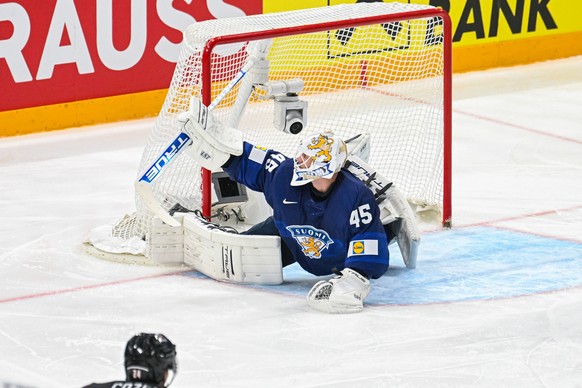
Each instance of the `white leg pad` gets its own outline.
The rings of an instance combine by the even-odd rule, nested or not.
[[[264,284],[275,285],[283,283],[280,237],[275,236],[260,236],[229,233],[216,228],[216,226],[208,223],[193,214],[186,214],[183,219],[184,235],[184,262],[200,272],[216,280],[237,283]]]
[[[356,157],[361,160],[366,162],[370,161],[369,160],[371,149],[371,135],[368,133],[363,133],[350,139],[346,139],[346,144],[348,148],[348,153],[350,157]]]
[[[381,211],[381,219],[384,226],[394,221],[398,218],[402,218],[402,224],[400,230],[397,234],[396,239],[406,267],[411,269],[416,268],[418,249],[420,242],[420,234],[417,224],[415,215],[403,194],[388,180],[378,174],[372,167],[355,155],[350,155],[348,159],[348,165],[347,169],[354,175],[367,184],[375,195],[380,192],[386,198],[378,204]]]
[[[396,237],[397,242],[402,255],[406,267],[412,269],[416,268],[417,255],[420,242],[420,233],[418,229],[415,216],[410,206],[404,196],[395,186],[391,186],[386,192],[387,198],[379,205],[381,209],[388,207],[393,210],[397,217],[402,218],[402,225]]]
[[[150,224],[149,232],[146,238],[148,241],[148,247],[146,255],[153,261],[158,264],[169,265],[183,264],[184,260],[184,238],[182,222],[184,213],[175,213],[173,219],[177,221],[178,226],[170,226],[157,217],[153,217]]]

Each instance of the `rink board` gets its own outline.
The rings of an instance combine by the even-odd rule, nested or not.
[[[486,227],[476,227],[450,230],[427,234],[422,237],[417,268],[413,270],[406,269],[396,246],[390,246],[391,258],[389,271],[382,277],[373,281],[372,291],[366,301],[367,305],[407,305],[466,301],[514,297],[537,293],[549,292],[582,285],[582,244],[529,234]],[[285,282],[278,286],[247,286],[277,293],[305,296],[318,278],[307,273],[296,264],[284,269]],[[195,277],[205,276],[194,272],[188,274]]]

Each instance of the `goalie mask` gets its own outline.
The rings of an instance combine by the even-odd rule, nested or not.
[[[157,387],[162,382],[164,387],[168,387],[173,380],[177,371],[177,366],[175,345],[167,338],[162,334],[158,334],[140,333],[131,338],[126,345],[125,354],[125,359],[126,381],[136,381],[148,383],[155,383]]]
[[[292,186],[302,186],[318,178],[331,179],[344,165],[347,158],[347,148],[345,142],[331,133],[321,133],[308,137],[300,142],[295,158],[294,165],[294,171],[291,183]]]

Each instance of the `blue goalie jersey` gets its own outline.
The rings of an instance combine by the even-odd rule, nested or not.
[[[262,192],[274,212],[274,221],[282,239],[292,252],[295,259],[303,269],[317,276],[332,274],[334,270],[341,270],[347,267],[362,271],[371,278],[378,278],[386,272],[389,262],[388,241],[379,217],[379,210],[372,193],[361,181],[345,170],[341,170],[331,192],[323,199],[314,194],[311,185],[297,186],[290,186],[293,170],[293,160],[278,152],[245,143],[243,155],[232,158],[224,169],[232,179],[256,191]]]

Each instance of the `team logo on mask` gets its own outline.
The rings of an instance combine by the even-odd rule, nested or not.
[[[334,242],[332,240],[326,231],[314,228],[310,226],[301,226],[294,225],[286,227],[287,229],[295,239],[300,246],[304,255],[315,260],[321,258],[321,252],[329,247]]]
[[[324,157],[320,160],[325,163],[331,161],[332,158],[330,153],[332,145],[334,144],[334,139],[324,135],[319,135],[318,139],[312,139],[311,144],[307,145],[307,148],[315,151],[315,158]]]

